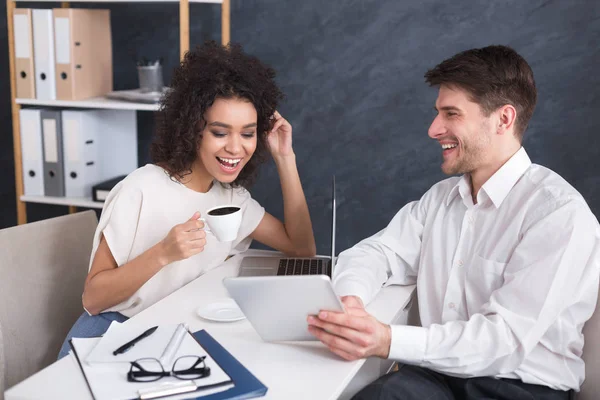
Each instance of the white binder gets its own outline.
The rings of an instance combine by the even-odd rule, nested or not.
[[[79,111],[63,110],[62,115],[63,143],[63,154],[65,178],[65,197],[90,197],[92,194],[92,186],[97,183],[101,177],[99,176],[98,143],[98,113],[95,111]]]
[[[23,175],[24,191],[24,195],[44,196],[44,182],[43,177],[44,173],[43,162],[43,153],[40,110],[30,109],[21,109],[19,117],[20,119],[21,145]]]
[[[61,114],[62,134],[62,155],[64,170],[65,196],[92,198],[92,186],[99,183],[119,176],[128,174],[137,168],[137,128],[135,112],[123,110],[63,110]]]
[[[122,175],[127,175],[136,169],[138,165],[137,120],[135,111],[123,110],[95,110],[98,115],[100,138],[99,154],[106,158],[100,161],[100,173],[101,177],[100,182]]]
[[[54,32],[52,10],[34,9],[32,17],[33,25],[33,39],[36,98],[40,100],[56,100],[55,63]]]

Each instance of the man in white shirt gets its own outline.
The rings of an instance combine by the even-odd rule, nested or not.
[[[600,225],[580,194],[559,175],[532,162],[520,143],[535,106],[537,94],[531,67],[513,50],[502,45],[461,52],[426,73],[426,82],[440,88],[435,107],[438,113],[429,129],[429,136],[442,146],[442,170],[449,175],[463,174],[437,183],[422,198],[403,207],[385,229],[340,254],[334,276],[334,286],[346,305],[347,313],[322,312],[308,319],[310,331],[336,354],[349,360],[373,356],[398,360],[400,369],[382,377],[355,395],[359,399],[567,399],[584,381],[583,342],[582,328],[595,309],[599,283]],[[363,309],[383,285],[416,283],[422,327],[382,324]]]

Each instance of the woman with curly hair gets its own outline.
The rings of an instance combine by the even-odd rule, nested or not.
[[[98,336],[104,333],[113,320],[121,322],[143,310],[224,261],[230,255],[247,250],[253,239],[292,256],[311,256],[315,254],[315,243],[308,209],[298,173],[292,143],[292,127],[275,109],[284,96],[274,82],[275,72],[257,59],[244,53],[239,45],[222,46],[210,41],[188,53],[174,74],[170,89],[162,100],[158,119],[156,136],[151,148],[153,163],[139,168],[114,187],[106,200],[94,239],[89,271],[82,298],[85,311],[66,338]],[[265,211],[244,188],[252,182],[259,166],[271,153],[279,174],[283,196],[285,224]],[[244,214],[236,240],[222,243],[204,229],[204,223],[200,219],[210,208],[224,204],[239,206]],[[69,348],[66,340],[58,358],[67,354]]]

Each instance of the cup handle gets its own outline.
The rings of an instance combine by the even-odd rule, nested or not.
[[[202,221],[204,224],[204,231],[206,232],[210,232],[212,233],[208,224],[205,218],[199,218],[199,221]]]

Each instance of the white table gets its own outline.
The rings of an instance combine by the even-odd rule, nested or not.
[[[393,362],[376,358],[348,362],[331,353],[319,342],[268,343],[263,342],[247,320],[229,323],[212,322],[199,318],[195,312],[199,305],[228,297],[227,291],[221,283],[223,278],[236,275],[242,257],[238,255],[228,260],[221,266],[205,274],[129,320],[138,324],[156,325],[186,322],[192,332],[205,329],[260,380],[269,388],[265,399],[347,399],[365,385],[389,370]],[[92,399],[74,356],[68,356],[56,362],[5,392],[5,400],[28,399]],[[383,323],[406,323],[414,286],[394,286],[383,289],[366,309]],[[250,250],[247,254],[275,254],[259,250]]]

